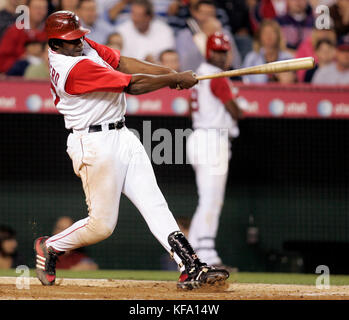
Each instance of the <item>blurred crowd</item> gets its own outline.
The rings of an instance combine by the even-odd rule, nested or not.
[[[123,55],[169,66],[178,71],[195,70],[205,58],[207,36],[217,31],[225,33],[230,39],[231,47],[226,64],[226,70],[252,66],[275,61],[310,56],[315,58],[316,66],[313,70],[283,73],[272,75],[257,75],[245,76],[241,79],[246,83],[258,83],[277,82],[285,84],[304,82],[318,84],[349,84],[349,0],[154,0],[0,0],[0,75],[20,76],[30,79],[47,79],[49,75],[46,38],[44,30],[44,23],[47,16],[56,10],[69,10],[75,12],[80,18],[83,26],[92,31],[88,36],[93,40],[119,50]],[[29,23],[30,29],[18,28],[18,21],[22,20],[16,8],[20,5],[26,5],[29,9]]]
[[[29,264],[25,260],[18,247],[17,233],[11,226],[2,224],[0,227],[0,269],[11,269],[16,268],[20,265],[24,265]],[[61,256],[57,262],[56,267],[57,269],[80,270],[95,270],[99,268],[98,264],[90,257],[86,253],[84,248],[78,248],[78,249],[67,251]],[[52,234],[53,235],[57,234],[69,227],[75,222],[70,216],[61,216],[56,221],[53,227]]]

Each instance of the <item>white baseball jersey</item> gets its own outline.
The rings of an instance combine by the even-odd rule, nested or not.
[[[187,154],[189,162],[191,163],[195,172],[199,201],[191,222],[188,239],[196,251],[200,259],[212,265],[221,264],[222,262],[215,247],[215,241],[219,224],[219,220],[223,203],[231,153],[230,142],[228,136],[236,138],[239,134],[239,129],[236,122],[226,109],[224,103],[234,98],[229,80],[225,78],[217,78],[219,79],[204,80],[200,81],[192,90],[192,119],[194,131],[188,138],[187,145]],[[196,73],[202,75],[221,72],[222,70],[204,61],[199,67]],[[227,128],[228,132],[220,130]]]
[[[223,77],[219,79],[201,80],[192,90],[192,107],[193,111],[192,115],[193,129],[227,128],[231,137],[237,137],[239,134],[239,129],[236,121],[231,116],[225,107],[221,97],[214,93],[215,87],[219,87],[221,81],[229,81]],[[221,72],[221,69],[206,62],[203,62],[199,67],[196,72],[199,75],[203,75]],[[221,95],[229,98],[229,94],[232,99],[233,97],[232,92],[226,92]]]
[[[140,140],[125,126],[117,130],[107,130],[108,126],[102,126],[105,130],[90,133],[86,130],[88,126],[117,121],[123,117],[126,105],[123,91],[133,76],[115,71],[118,66],[120,58],[120,52],[99,44],[85,38],[84,49],[84,56],[78,57],[69,57],[50,51],[49,58],[51,73],[51,88],[55,95],[55,103],[59,111],[64,115],[67,128],[74,128],[73,133],[69,134],[67,141],[67,151],[73,163],[74,172],[81,178],[88,207],[88,217],[78,221],[62,232],[48,239],[45,244],[59,251],[67,251],[84,246],[93,244],[103,240],[111,235],[118,221],[119,207],[121,193],[125,194],[141,212],[151,231],[168,252],[172,252],[168,240],[168,235],[179,228],[157,184],[150,160]],[[175,254],[174,258],[178,264],[182,262],[180,257]]]
[[[49,58],[51,85],[51,89],[54,96],[55,104],[59,112],[64,115],[66,129],[72,128],[78,130],[85,129],[92,125],[114,122],[122,119],[126,110],[126,100],[125,95],[122,90],[130,82],[131,76],[115,71],[114,68],[117,67],[120,57],[120,53],[115,50],[109,49],[86,38],[84,42],[83,56],[75,57],[59,54],[49,49]],[[106,60],[113,63],[113,68]]]

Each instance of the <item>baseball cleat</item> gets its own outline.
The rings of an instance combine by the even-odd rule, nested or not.
[[[171,248],[172,254],[176,253],[182,261],[182,265],[185,269],[181,274],[179,279],[177,283],[177,288],[190,290],[201,287],[201,286],[206,284],[211,285],[221,282],[225,281],[229,276],[229,272],[222,268],[217,268],[209,266],[205,263],[201,262],[197,255],[188,241],[184,235],[181,231],[176,231],[171,233],[168,237],[168,241]]]
[[[177,288],[182,289],[190,290],[194,289],[198,289],[204,285],[214,285],[218,283],[223,283],[229,276],[229,272],[224,269],[217,269],[211,266],[202,266],[194,271],[190,274],[185,271],[182,272],[179,279],[177,283]]]
[[[223,264],[213,264],[214,265],[211,265],[217,269],[222,269],[226,270],[230,273],[237,273],[239,271],[237,267],[233,267]]]
[[[52,247],[47,248],[45,242],[50,237],[40,237],[34,241],[34,250],[36,254],[36,273],[38,278],[42,284],[47,286],[55,284],[56,274],[56,262],[59,255],[63,254],[63,252],[59,252],[55,251]]]

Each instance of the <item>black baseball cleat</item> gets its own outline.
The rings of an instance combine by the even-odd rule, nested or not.
[[[36,273],[38,278],[42,284],[47,286],[54,285],[56,277],[56,263],[59,255],[63,254],[65,252],[60,252],[56,251],[51,247],[47,248],[45,242],[50,237],[40,237],[34,241],[34,250],[36,254]]]
[[[199,288],[205,285],[213,285],[226,282],[225,281],[229,276],[229,272],[224,269],[217,269],[211,266],[202,266],[192,271],[194,272],[188,274],[187,270],[182,272],[177,283],[177,288],[182,289],[190,290]]]
[[[213,264],[211,265],[217,269],[222,269],[227,270],[231,275],[231,273],[235,273],[239,272],[239,271],[237,267],[232,267],[228,265],[226,265],[222,263],[220,264]]]
[[[201,286],[206,284],[211,285],[215,284],[219,282],[223,283],[229,276],[229,272],[222,268],[217,268],[209,266],[205,263],[201,262],[197,255],[183,233],[179,231],[175,231],[168,236],[168,241],[171,248],[172,254],[176,253],[181,260],[183,265],[185,269],[181,274],[178,282],[177,283],[177,288],[184,289],[189,289],[189,290],[201,287]]]

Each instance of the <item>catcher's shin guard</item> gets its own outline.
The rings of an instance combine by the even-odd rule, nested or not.
[[[168,241],[172,249],[172,252],[176,253],[182,261],[185,269],[181,274],[178,282],[177,283],[177,287],[183,289],[192,289],[201,287],[204,284],[213,284],[217,282],[225,281],[229,276],[229,272],[224,269],[217,269],[213,267],[209,266],[205,263],[201,262],[190,244],[181,231],[177,231],[172,233],[168,237]]]

